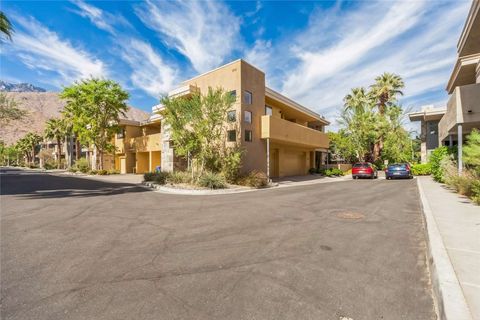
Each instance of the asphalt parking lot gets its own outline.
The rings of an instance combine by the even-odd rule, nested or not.
[[[126,183],[113,183],[34,172],[3,170],[1,177],[1,319],[311,319],[435,319],[425,254],[426,246],[417,188],[414,180],[359,180],[263,190],[247,193],[205,196],[165,195]]]

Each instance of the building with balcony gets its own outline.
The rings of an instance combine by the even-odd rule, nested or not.
[[[196,93],[205,94],[209,88],[221,88],[237,97],[227,117],[226,132],[227,146],[239,145],[245,150],[242,161],[242,174],[256,170],[265,172],[271,177],[278,177],[307,174],[310,168],[320,166],[322,153],[328,152],[329,140],[324,128],[330,123],[318,114],[266,86],[264,72],[240,59],[185,81],[177,88],[169,92],[169,97],[184,97]],[[152,108],[153,115],[147,123],[121,122],[122,131],[116,138],[116,168],[122,172],[135,172],[140,173],[154,169],[159,165],[162,171],[173,171],[185,163],[175,155],[175,148],[171,144],[168,127],[163,122],[161,114],[162,105]]]
[[[480,0],[473,0],[468,16],[457,45],[458,56],[449,80],[446,89],[450,96],[445,110],[440,112],[426,110],[422,115],[422,111],[409,114],[411,121],[421,121],[422,133],[424,127],[436,125],[438,130],[433,130],[438,137],[438,145],[458,145],[458,170],[462,171],[462,146],[466,136],[475,128],[480,129],[480,12]],[[424,139],[428,137],[428,128]],[[424,138],[422,134],[422,144]]]

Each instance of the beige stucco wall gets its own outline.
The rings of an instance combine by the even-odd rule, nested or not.
[[[137,152],[136,155],[136,173],[144,173],[149,171],[149,152]]]

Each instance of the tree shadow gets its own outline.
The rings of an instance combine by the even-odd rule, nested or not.
[[[27,199],[42,199],[55,198],[78,197],[86,197],[105,196],[129,193],[147,192],[147,189],[134,184],[107,182],[75,177],[51,175],[36,171],[22,170],[2,170],[0,178],[0,195],[17,195]]]

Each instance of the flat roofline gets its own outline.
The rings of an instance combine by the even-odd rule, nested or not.
[[[440,109],[428,110],[412,112],[408,114],[410,121],[420,121],[425,119],[428,117],[438,116],[442,116],[446,113],[447,109],[446,108],[442,108]]]
[[[477,65],[480,60],[480,53],[475,53],[477,54],[473,54],[461,57],[458,57],[450,76],[450,77],[447,84],[446,91],[450,94],[454,91],[455,87],[453,85],[459,74],[462,68],[462,67],[466,67],[470,65]]]
[[[140,126],[141,122],[140,121],[132,120],[124,118],[120,119],[119,120],[119,124],[122,125],[129,125]]]
[[[244,60],[240,58],[220,66],[216,68],[205,72],[195,76],[189,79],[185,80],[181,82],[182,85],[186,84],[186,83],[191,81],[208,74],[212,73],[230,65],[234,64],[238,62],[243,62],[256,69],[264,74],[265,74],[264,71],[261,70]]]
[[[468,14],[459,39],[457,43],[457,51],[459,54],[461,50],[465,44],[467,35],[468,33],[471,29],[473,22],[473,21],[477,14],[480,9],[480,1],[478,0],[473,0]]]
[[[329,121],[325,119],[317,113],[308,108],[303,106],[289,98],[274,90],[268,87],[265,87],[265,91],[266,95],[268,94],[275,99],[275,98],[279,100],[284,100],[286,103],[299,111],[303,112],[313,117],[322,122],[326,125],[328,125],[331,123]]]

